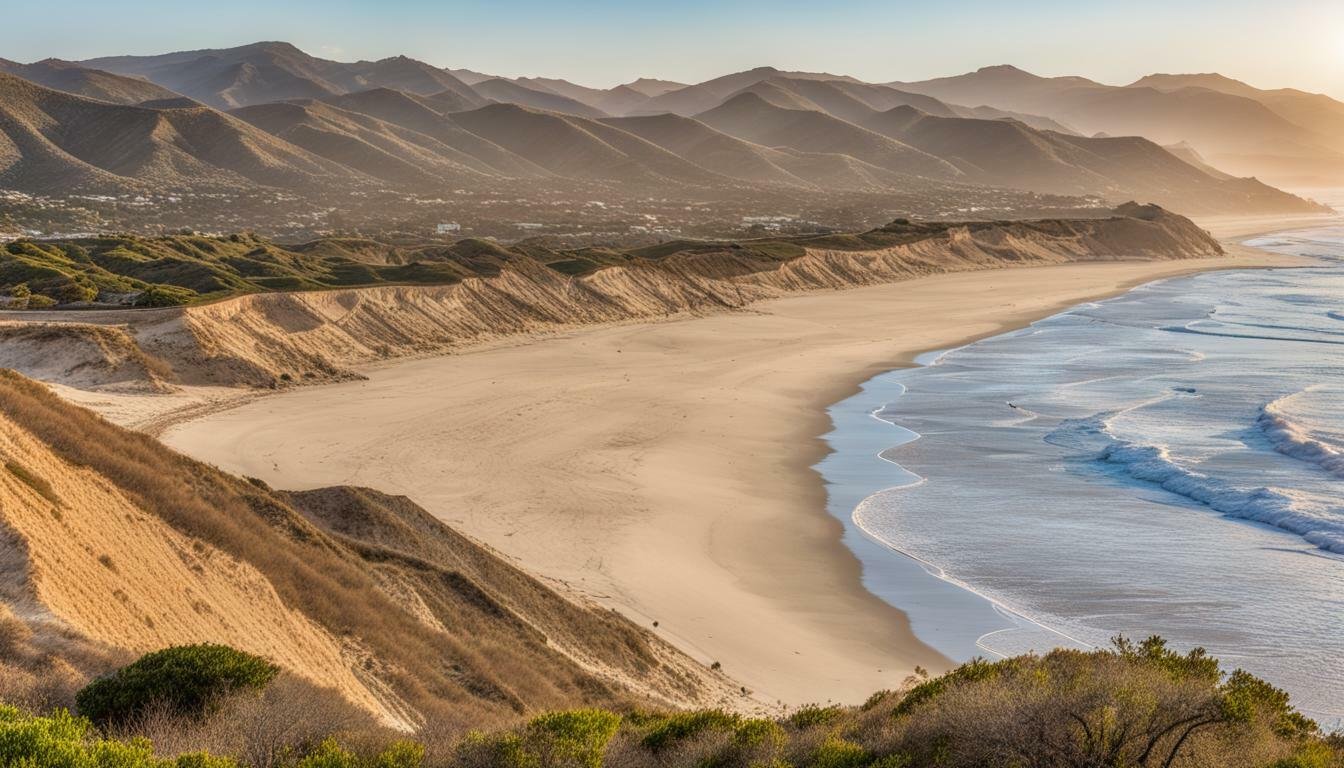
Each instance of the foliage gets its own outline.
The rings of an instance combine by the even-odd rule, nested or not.
[[[582,709],[544,714],[532,720],[528,725],[527,730],[543,756],[545,764],[578,768],[600,768],[608,745],[620,725],[620,717],[612,713],[595,709]]]
[[[295,763],[295,768],[420,768],[424,757],[424,747],[414,742],[403,740],[395,741],[374,757],[362,757],[343,747],[332,738],[324,741],[313,751]]]
[[[278,668],[263,658],[222,645],[200,644],[172,647],[147,654],[135,662],[89,684],[77,696],[77,706],[82,714],[98,723],[125,722],[154,706],[163,706],[178,715],[195,715],[203,713],[227,694],[243,689],[261,689],[278,673]]]
[[[1223,672],[1217,661],[1200,648],[1178,653],[1156,637],[1136,643],[1117,639],[1114,649],[1093,651],[1059,650],[997,662],[974,661],[939,677],[875,697],[864,707],[806,706],[781,719],[751,718],[717,709],[683,712],[618,714],[595,708],[546,713],[508,730],[470,733],[427,764],[425,746],[374,731],[339,733],[356,737],[299,739],[264,754],[280,756],[244,763],[259,768],[418,768],[426,764],[457,768],[856,768],[978,768],[985,766],[1172,768],[1344,768],[1344,738],[1320,736],[1315,724],[1292,709],[1286,693],[1244,671]],[[115,768],[234,768],[232,760],[214,756],[234,750],[196,747],[171,761],[157,756],[147,738],[112,740],[98,735],[88,721],[60,712],[40,719],[0,706],[0,767]],[[225,729],[244,727],[236,709],[203,709],[192,722],[218,721]],[[268,719],[293,719],[301,709],[290,701]],[[238,702],[259,702],[265,695],[231,699]],[[325,695],[315,688],[304,695]]]
[[[191,289],[168,285],[150,285],[135,298],[135,305],[143,307],[157,307],[176,306],[190,303],[198,297],[197,293]]]
[[[643,745],[650,750],[656,752],[665,748],[674,742],[694,736],[708,730],[718,729],[725,730],[735,730],[742,720],[740,716],[715,709],[672,714],[664,717],[643,737]]]
[[[786,721],[791,728],[800,729],[827,726],[832,724],[842,717],[844,713],[843,708],[834,705],[824,707],[817,705],[804,705],[793,712]]]
[[[809,765],[815,768],[862,768],[870,762],[870,756],[867,750],[859,744],[832,736],[825,739],[810,758]]]
[[[234,768],[233,760],[194,752],[171,760],[156,758],[151,745],[146,739],[114,740],[99,737],[89,721],[71,716],[68,712],[58,711],[46,717],[36,717],[25,714],[13,707],[0,706],[0,766],[19,768]]]

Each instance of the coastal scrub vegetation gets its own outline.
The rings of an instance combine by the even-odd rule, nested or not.
[[[156,706],[178,715],[204,715],[229,693],[247,689],[260,690],[274,678],[280,669],[261,657],[218,644],[200,644],[167,648],[145,655],[135,662],[91,683],[79,692],[76,702],[80,712],[91,720],[101,723],[125,723]]]
[[[28,713],[12,706],[0,707],[0,766],[123,766],[131,768],[745,768],[967,768],[989,766],[1048,768],[1339,768],[1344,765],[1344,737],[1326,734],[1290,705],[1288,694],[1242,670],[1228,672],[1201,648],[1179,653],[1157,636],[1138,642],[1117,638],[1112,648],[1092,651],[1061,650],[994,661],[975,660],[941,676],[911,678],[902,689],[879,692],[861,706],[806,706],[768,719],[719,710],[668,712],[581,709],[540,714],[501,730],[461,733],[425,724],[413,738],[381,728],[334,695],[275,671],[261,660],[214,645],[150,654],[104,680],[134,680],[137,695],[159,690],[169,707],[142,706],[115,725],[94,725],[103,698],[78,695],[79,712]],[[186,705],[171,685],[184,684],[183,669],[209,670],[204,678],[244,682],[211,699],[213,706]]]
[[[471,277],[492,278],[507,268],[578,277],[609,267],[668,262],[675,273],[704,268],[722,276],[769,272],[814,250],[859,252],[880,250],[946,236],[949,232],[994,233],[1065,242],[1084,237],[1099,257],[1118,248],[1128,257],[1140,257],[1156,242],[1163,257],[1221,254],[1220,244],[1192,224],[1157,207],[1129,203],[1116,208],[1111,219],[1048,219],[1032,221],[913,222],[903,218],[864,232],[773,236],[735,240],[670,240],[653,245],[564,247],[557,241],[535,238],[507,245],[489,240],[469,238],[447,243],[429,241],[389,242],[347,237],[332,237],[295,244],[280,244],[248,233],[213,236],[188,233],[151,237],[123,234],[56,240],[21,239],[0,245],[0,309],[37,309],[84,304],[159,307],[200,303],[243,294],[277,291],[304,291],[385,285],[449,285]]]

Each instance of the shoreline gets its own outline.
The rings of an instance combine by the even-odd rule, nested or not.
[[[905,614],[862,587],[862,563],[841,540],[842,523],[825,513],[826,489],[813,467],[828,454],[829,409],[881,372],[908,365],[926,350],[958,346],[1011,330],[1084,301],[1115,295],[1152,280],[1207,270],[1287,264],[1291,260],[1238,248],[1225,259],[1181,262],[1108,262],[953,274],[839,292],[817,292],[762,302],[743,312],[589,329],[525,344],[370,367],[370,380],[279,392],[177,424],[164,432],[165,442],[196,457],[286,487],[355,483],[410,495],[445,521],[551,582],[622,611],[705,663],[716,661],[766,702],[858,701],[876,689],[897,685],[915,665],[943,669],[949,661],[914,636]],[[366,434],[355,419],[330,418],[362,388],[361,412],[379,435]],[[425,459],[430,450],[448,455],[446,465]]]
[[[873,437],[878,449],[865,456],[893,466],[898,471],[917,479],[869,488],[861,501],[847,509],[836,509],[833,498],[828,498],[827,512],[841,518],[846,539],[853,532],[880,551],[885,558],[892,555],[967,598],[965,602],[978,603],[982,614],[992,613],[999,617],[1002,625],[975,636],[974,649],[1002,658],[1010,655],[985,642],[986,638],[1006,633],[1035,633],[1039,636],[1054,637],[1081,648],[1091,648],[1087,643],[980,592],[974,585],[953,578],[939,565],[919,557],[880,535],[864,522],[862,504],[872,495],[924,482],[921,478],[884,453],[919,439],[923,436],[900,424],[882,418],[878,413],[904,395],[905,385],[898,383],[899,392],[867,401],[861,407],[876,406],[867,412],[869,418],[899,433],[890,438]],[[889,374],[910,368],[936,365],[947,354],[985,340],[1026,328],[1057,313],[1050,313],[1024,324],[1005,328],[1001,332],[944,347],[925,350],[911,356],[909,360],[874,375],[860,384],[854,393],[827,406],[826,412],[833,428],[820,437],[827,443],[827,454],[812,467],[825,482],[825,464],[840,457],[845,450],[830,439],[843,430],[836,422],[843,417],[847,406],[866,395]],[[1259,251],[1243,244],[1257,238],[1340,222],[1339,217],[1308,217],[1302,220],[1281,220],[1276,217],[1223,217],[1213,220],[1197,221],[1201,227],[1212,230],[1228,251]],[[1097,297],[1091,301],[1103,302],[1123,295],[1139,287],[1181,278],[1189,274],[1178,274],[1137,283],[1111,295]],[[851,541],[849,545],[866,568],[880,569],[884,564],[868,561]],[[912,602],[884,598],[887,602],[910,615]],[[910,592],[906,585],[886,584],[886,590],[891,593]],[[924,634],[916,632],[921,641],[947,652],[948,648],[932,641]],[[876,594],[883,585],[871,584],[865,577],[865,587]],[[913,593],[933,591],[915,584]],[[941,599],[956,601],[956,596],[944,593]]]
[[[1204,546],[1192,545],[1189,556],[1183,553],[1184,537],[1168,536],[1165,541],[1178,543],[1155,550],[1163,553],[1151,572],[1162,576],[1127,582],[1117,572],[1089,563],[1090,558],[1098,558],[1098,547],[1127,563],[1142,562],[1146,547],[1126,550],[1127,537],[1117,537],[1116,532],[1144,528],[1125,515],[1146,502],[1162,510],[1162,501],[1149,499],[1138,489],[1127,507],[1116,499],[1118,525],[1103,519],[1093,525],[1089,554],[1061,570],[1048,555],[1051,551],[1060,555],[1060,562],[1068,562],[1067,553],[1072,552],[1068,534],[1079,508],[1073,499],[1091,499],[1090,509],[1108,509],[1108,492],[1122,495],[1133,489],[1118,480],[1121,490],[1070,491],[1065,480],[1046,481],[1049,496],[1033,495],[1034,482],[1017,486],[1001,465],[990,479],[965,480],[966,472],[975,472],[981,456],[1015,455],[1019,450],[1031,458],[1033,468],[1056,463],[1039,436],[1058,428],[1055,422],[1082,421],[1077,408],[1114,414],[1115,403],[1092,404],[1087,397],[1050,399],[1050,394],[1067,390],[1078,379],[1096,381],[1087,377],[1111,371],[1102,363],[1080,375],[1071,366],[1060,372],[1061,359],[1071,362],[1078,356],[1104,359],[1111,346],[1103,332],[1090,329],[1079,343],[1070,335],[1078,324],[1086,325],[1087,320],[1071,320],[1069,312],[1060,324],[1050,319],[1038,338],[1039,325],[1005,334],[1000,341],[956,361],[947,370],[911,372],[907,368],[880,375],[865,383],[863,394],[836,404],[832,410],[869,409],[884,426],[856,427],[852,419],[844,428],[878,433],[865,442],[882,446],[866,456],[850,452],[848,464],[839,465],[848,470],[848,482],[871,488],[885,477],[878,464],[887,460],[899,468],[895,474],[886,472],[887,484],[877,492],[901,488],[913,489],[904,500],[899,490],[855,507],[850,523],[886,553],[921,565],[932,576],[979,596],[984,603],[1022,619],[1028,631],[1001,635],[991,631],[977,639],[977,645],[986,650],[1011,655],[1049,647],[1040,643],[1046,634],[1070,638],[1060,645],[1078,648],[1107,647],[1105,637],[1124,632],[1127,626],[1141,626],[1174,642],[1174,647],[1208,646],[1211,654],[1227,659],[1239,658],[1238,664],[1288,690],[1306,714],[1322,722],[1339,721],[1339,702],[1320,695],[1317,675],[1339,677],[1338,667],[1320,667],[1321,660],[1300,653],[1306,649],[1316,650],[1321,624],[1309,625],[1316,634],[1304,634],[1305,630],[1283,641],[1283,647],[1292,651],[1269,651],[1252,643],[1253,639],[1272,635],[1283,614],[1292,613],[1289,607],[1277,612],[1249,607],[1276,604],[1246,589],[1243,605],[1237,605],[1237,596],[1227,600],[1228,611],[1210,611],[1203,615],[1192,609],[1188,618],[1178,608],[1185,605],[1215,604],[1220,594],[1215,585],[1235,584],[1233,573],[1247,573],[1249,583],[1274,584],[1264,578],[1278,574],[1276,553],[1261,561],[1252,556],[1264,552],[1294,552],[1287,558],[1311,562],[1330,559],[1330,548],[1325,542],[1306,535],[1305,530],[1272,518],[1240,513],[1213,505],[1206,516],[1230,522],[1204,523],[1202,515],[1189,518],[1156,516],[1163,520],[1154,528],[1169,533],[1163,526],[1185,524],[1193,530],[1207,525],[1208,534],[1204,539],[1197,536],[1191,538]],[[1180,327],[1185,321],[1202,322],[1204,305],[1218,306],[1220,320],[1223,306],[1256,306],[1259,318],[1276,318],[1264,308],[1273,304],[1257,304],[1251,300],[1276,297],[1276,286],[1313,286],[1319,281],[1337,281],[1339,276],[1338,222],[1307,228],[1295,227],[1286,230],[1237,236],[1246,246],[1300,252],[1308,262],[1303,269],[1277,270],[1258,278],[1253,271],[1237,270],[1211,278],[1212,282],[1188,283],[1185,280],[1157,279],[1130,297],[1123,297],[1120,305],[1094,311],[1087,304],[1081,311],[1086,317],[1096,317],[1096,327],[1131,328],[1124,318],[1138,317],[1140,333]],[[986,495],[997,497],[1001,489],[1033,521],[1031,499],[1040,498],[1043,507],[1053,510],[1046,526],[1034,525],[1025,533],[1017,531],[1018,545],[982,556],[975,554],[978,544],[996,535],[977,518],[983,517],[973,501]],[[1172,372],[1160,371],[1158,388],[1173,380],[1183,384],[1183,376],[1191,381],[1187,391],[1174,384],[1172,397],[1179,397],[1181,392],[1194,393],[1197,384],[1202,397],[1222,401],[1209,393],[1229,394],[1230,388],[1217,389],[1228,380],[1227,359],[1238,360],[1227,347],[1195,347],[1224,368],[1206,368],[1197,364]],[[1210,541],[1217,541],[1222,526],[1228,526],[1225,535],[1233,542],[1227,547],[1235,561],[1238,553],[1246,558],[1227,571],[1207,570],[1224,578],[1191,579],[1189,591],[1165,592],[1164,586],[1179,582],[1180,565],[1169,571],[1163,565],[1184,563],[1187,557],[1199,569],[1197,555],[1222,549]],[[1274,388],[1280,385],[1273,368],[1262,370],[1258,385],[1247,383],[1245,399],[1237,401],[1236,414],[1229,419],[1232,429],[1222,422],[1204,434],[1227,435],[1244,421],[1246,412],[1259,413],[1264,402],[1278,403],[1283,394]],[[1044,427],[1028,430],[1026,443],[1012,436],[1019,419],[1016,416],[1003,416],[1004,437],[980,441],[979,433],[988,423],[999,425],[992,406],[1007,404],[1011,408],[1026,408],[1029,418],[1036,409],[1046,413]],[[1156,432],[1157,438],[1140,429],[1140,438],[1127,433],[1123,445],[1158,446],[1172,444],[1172,455],[1188,458],[1190,446],[1204,443],[1181,443],[1172,433]],[[1137,343],[1132,338],[1116,340],[1117,353],[1159,354],[1166,349],[1163,342],[1144,343],[1152,338],[1143,335]],[[1178,607],[1162,614],[1146,606],[1127,614],[1123,600],[1117,601],[1107,595],[1153,595],[1158,609]],[[1199,303],[1198,310],[1181,315],[1152,315],[1151,306],[1180,307],[1187,298]],[[898,455],[893,449],[916,441],[926,431],[939,447]],[[1285,373],[1284,392],[1310,391],[1318,380],[1308,377],[1306,386],[1295,373]],[[1054,389],[1031,389],[1036,360],[1041,360]],[[1278,458],[1272,439],[1268,447],[1247,442],[1246,450],[1270,462]],[[1117,379],[1132,374],[1141,383],[1150,369],[1142,361],[1114,376]],[[1316,329],[1309,322],[1263,319],[1266,323],[1283,323],[1264,327]],[[1301,572],[1285,567],[1281,573],[1288,580],[1305,580],[1311,566],[1298,566]],[[1086,450],[1074,443],[1060,442],[1074,452],[1062,461],[1087,460]],[[962,415],[960,395],[963,383],[970,394],[966,406],[981,418],[971,419]],[[1205,499],[1194,492],[1171,504],[1187,504],[1198,511]],[[1142,489],[1147,481],[1161,493],[1161,483],[1133,472],[1125,480],[1135,480]],[[1296,487],[1276,476],[1275,482],[1251,475],[1250,483],[1269,483],[1272,487]],[[915,404],[895,405],[905,395],[905,385],[920,393]],[[1103,489],[1113,481],[1106,469],[1096,472],[1101,477],[1095,487]],[[1084,600],[1069,591],[1074,585],[1086,585],[1090,592]],[[1016,467],[1016,473],[1027,469],[1020,458],[1007,460],[1006,467]],[[1316,296],[1328,308],[1328,296],[1303,288],[1304,296]],[[1268,335],[1250,337],[1289,341],[1304,340],[1290,333],[1291,339]],[[1240,381],[1239,374],[1248,369],[1234,367],[1230,381]],[[1011,517],[1010,508],[1001,504],[990,507]],[[915,621],[915,632],[922,640],[930,641]],[[1153,316],[1163,321],[1150,326],[1142,324]],[[1127,429],[1139,429],[1140,418],[1128,423]],[[1124,314],[1131,305],[1143,308],[1132,315]],[[942,489],[919,488],[926,480]],[[1247,477],[1233,474],[1232,487]],[[1033,401],[1057,406],[1055,409],[1033,405]],[[1067,528],[1059,542],[1053,532]],[[1243,288],[1251,299],[1239,302]],[[919,609],[907,611],[914,622]],[[1311,466],[1296,470],[1311,475]],[[1074,474],[1066,468],[1057,478]],[[850,435],[849,444],[864,442]],[[1203,470],[1218,478],[1218,470]],[[932,366],[927,354],[921,362]],[[1156,298],[1147,298],[1150,286]],[[1144,429],[1153,429],[1151,418]],[[1293,288],[1277,288],[1288,294]],[[1164,411],[1174,419],[1176,411]],[[1201,419],[1189,424],[1207,424]],[[1135,625],[1132,616],[1142,616]],[[1182,350],[1181,341],[1172,342]],[[952,654],[941,644],[935,646]],[[1252,360],[1271,362],[1262,357]],[[1166,489],[1179,494],[1176,487]],[[1262,394],[1264,386],[1271,394]]]

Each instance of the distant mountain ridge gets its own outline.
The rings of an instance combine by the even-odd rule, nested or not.
[[[314,57],[285,42],[263,42],[236,48],[31,64],[0,64],[52,83],[52,89],[0,80],[9,97],[0,102],[0,184],[31,191],[271,186],[307,194],[331,188],[385,185],[429,191],[446,186],[485,189],[512,179],[556,179],[613,184],[641,195],[674,187],[693,197],[703,191],[754,187],[909,193],[946,183],[1118,201],[1137,197],[1190,213],[1315,210],[1314,205],[1256,181],[1236,178],[1250,134],[1281,137],[1275,147],[1300,162],[1343,160],[1318,133],[1291,122],[1282,112],[1303,115],[1326,127],[1344,119],[1344,104],[1294,91],[1266,92],[1220,76],[1151,76],[1130,87],[1105,86],[1083,78],[1042,78],[1012,67],[989,67],[968,75],[916,83],[870,84],[847,76],[756,68],[689,85],[643,78],[611,89],[590,88],[552,77],[503,78],[469,70],[446,70],[403,56],[347,63]],[[1242,125],[1209,148],[1210,112]],[[1112,139],[1085,138],[1101,125]]]
[[[83,66],[147,79],[216,108],[226,109],[295,98],[318,98],[386,86],[423,96],[446,91],[459,95],[469,106],[483,106],[485,99],[447,71],[401,55],[373,62],[342,63],[314,57],[285,42],[263,42],[231,49],[211,49],[146,56],[107,57],[80,62]]]
[[[1264,91],[1220,75],[1150,75],[1128,86],[1110,86],[1080,77],[1041,77],[1010,66],[996,66],[957,76],[917,82],[895,82],[888,85],[958,103],[977,104],[1047,115],[1089,134],[1139,135],[1164,145],[1188,142],[1216,166],[1237,175],[1264,177],[1278,183],[1305,184],[1333,183],[1344,171],[1344,105],[1326,96],[1290,90]]]
[[[169,100],[180,98],[178,93],[143,79],[123,76],[55,59],[47,59],[30,64],[22,64],[0,58],[0,71],[54,89],[77,95],[120,104],[138,104],[146,102]]]

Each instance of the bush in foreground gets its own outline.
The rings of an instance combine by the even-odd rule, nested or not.
[[[172,714],[182,716],[200,716],[229,694],[242,690],[259,690],[274,678],[280,669],[263,658],[221,645],[202,644],[172,647],[147,654],[135,662],[105,677],[95,680],[78,693],[76,703],[81,714],[99,724],[124,724],[154,708],[164,708]]]
[[[43,768],[235,768],[235,761],[199,753],[183,755],[174,760],[156,759],[149,741],[142,739],[124,741],[105,739],[99,736],[89,721],[61,711],[47,717],[31,717],[13,707],[0,706],[0,766]]]
[[[197,708],[196,715],[150,728],[122,727],[130,738],[118,742],[99,735],[88,722],[62,713],[40,719],[0,708],[0,767],[244,768],[980,768],[1344,768],[1344,737],[1323,735],[1314,723],[1293,709],[1286,693],[1243,671],[1226,672],[1202,648],[1179,654],[1157,637],[1136,643],[1118,639],[1113,650],[1061,650],[994,662],[974,661],[939,677],[912,680],[904,689],[877,694],[861,707],[808,706],[780,718],[754,718],[720,710],[615,713],[593,708],[538,715],[513,728],[432,740],[428,750],[363,720],[324,716],[311,704],[339,697],[330,692],[275,683],[256,695],[235,695],[216,707]],[[152,678],[156,671],[169,670],[168,679],[180,680],[180,667],[137,662],[137,675]],[[161,690],[161,685],[142,678],[135,690]],[[145,734],[163,751],[156,757]],[[289,728],[295,722],[316,727]]]

